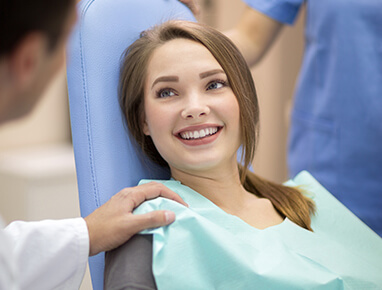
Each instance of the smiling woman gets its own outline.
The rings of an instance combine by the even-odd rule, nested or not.
[[[237,166],[235,156],[240,144],[239,108],[237,100],[229,86],[227,77],[217,61],[205,47],[197,42],[185,39],[175,39],[166,43],[154,51],[149,62],[145,90],[143,132],[152,139],[159,153],[169,166],[173,177],[178,180],[182,179],[181,175],[186,172],[198,175],[198,171],[218,167],[220,171],[232,171]],[[230,163],[226,163],[228,155]]]
[[[122,65],[120,87],[121,104],[130,132],[144,152],[158,164],[169,167],[173,178],[192,188],[209,199],[227,212],[235,214],[256,227],[263,228],[279,223],[286,217],[306,229],[310,229],[310,217],[314,207],[313,202],[296,189],[266,181],[249,171],[248,167],[253,159],[258,136],[259,122],[258,102],[252,76],[241,54],[228,38],[210,27],[198,23],[179,21],[171,21],[142,33],[141,37],[126,50]],[[269,203],[267,208],[259,212],[254,212],[249,203],[256,207],[263,197]],[[242,144],[244,166],[237,165],[236,152]]]
[[[228,38],[210,27],[197,23],[181,21],[170,21],[146,31],[127,50],[123,57],[120,84],[120,102],[131,134],[145,153],[156,163],[169,168],[173,179],[160,182],[177,193],[189,204],[189,208],[161,199],[148,201],[137,209],[136,214],[156,209],[173,210],[177,215],[177,219],[170,227],[144,232],[154,236],[138,235],[120,248],[106,254],[105,289],[224,289],[248,289],[258,285],[260,289],[320,289],[322,282],[331,289],[341,288],[348,277],[352,282],[358,275],[347,276],[344,257],[350,253],[323,236],[312,232],[311,217],[315,209],[315,203],[296,188],[268,182],[247,169],[254,158],[259,128],[259,112],[256,91],[251,74],[241,54]],[[243,165],[237,163],[237,150],[242,149]],[[358,257],[350,255],[351,264],[356,264]],[[319,251],[321,243],[327,245],[324,251]]]

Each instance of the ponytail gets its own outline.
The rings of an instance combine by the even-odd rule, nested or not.
[[[266,198],[270,200],[275,208],[283,218],[287,217],[289,220],[306,229],[312,231],[311,226],[311,220],[310,216],[314,214],[315,210],[315,205],[313,201],[296,188],[282,185],[266,180],[247,170],[243,170],[243,167],[239,166],[240,175],[244,177],[243,186],[247,191],[251,192],[257,196],[262,198]]]

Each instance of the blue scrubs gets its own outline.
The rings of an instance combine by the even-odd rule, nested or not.
[[[343,203],[382,237],[382,0],[316,0],[246,0],[247,4],[257,10],[282,23],[292,24],[301,6],[306,2],[307,10],[305,33],[305,52],[296,91],[295,101],[292,115],[288,159],[290,174],[293,176],[302,170],[307,170]]]

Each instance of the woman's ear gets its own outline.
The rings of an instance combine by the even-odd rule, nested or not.
[[[147,136],[150,136],[149,128],[147,123],[145,119],[143,119],[142,124],[142,129],[143,133]]]

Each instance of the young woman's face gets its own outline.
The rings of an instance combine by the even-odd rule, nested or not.
[[[148,64],[148,71],[145,86],[144,109],[145,116],[143,127],[145,135],[150,135],[158,151],[169,165],[173,174],[175,170],[190,172],[201,171],[236,166],[236,152],[240,145],[241,138],[239,108],[238,102],[229,85],[226,74],[213,56],[202,44],[186,39],[176,39],[168,42],[155,50]]]

